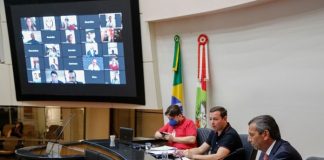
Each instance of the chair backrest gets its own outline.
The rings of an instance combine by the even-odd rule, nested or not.
[[[224,160],[242,160],[243,156],[244,158],[245,153],[245,149],[244,148],[240,148],[236,150],[225,157]]]
[[[305,160],[324,160],[324,157],[309,157]]]
[[[205,128],[198,128],[197,131],[197,140],[196,138],[197,142],[198,147],[199,146],[203,144],[207,139],[209,135],[212,130],[213,129]]]
[[[30,138],[31,137],[35,137],[35,130],[33,125],[28,124],[24,124],[23,129],[23,136],[26,137]],[[14,127],[15,127],[15,124],[7,124],[5,125],[4,125],[2,133],[2,135],[7,136],[8,132]]]
[[[2,135],[7,136],[7,135],[9,131],[10,130],[14,127],[16,126],[13,124],[5,124],[3,127]]]
[[[241,142],[242,140],[243,147],[245,151],[245,160],[255,160],[257,152],[248,141],[248,135],[246,134],[240,134]]]

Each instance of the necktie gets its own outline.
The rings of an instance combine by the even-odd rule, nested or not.
[[[264,160],[269,160],[269,156],[265,153],[263,159]]]

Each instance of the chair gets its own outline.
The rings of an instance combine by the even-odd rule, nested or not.
[[[1,157],[9,157],[14,156],[15,147],[18,141],[19,140],[10,139],[10,141],[8,137],[8,140],[5,139],[0,142],[1,143],[0,156]],[[7,124],[3,126],[2,135],[6,137],[8,133],[10,129],[16,125],[11,124]]]
[[[242,160],[242,156],[243,158],[245,154],[245,150],[244,148],[240,148],[231,153],[227,156],[223,159],[225,160]]]
[[[207,139],[209,135],[212,130],[208,128],[198,128],[197,131],[197,140],[196,138],[197,142],[198,147],[199,146],[203,144]]]
[[[248,135],[246,134],[240,134],[240,136],[243,146],[245,153],[245,160],[255,160],[257,152],[248,141]]]
[[[16,126],[13,124],[6,124],[3,126],[2,135],[6,137],[9,131],[10,130],[14,127]]]
[[[309,157],[305,160],[324,160],[324,157]]]
[[[24,142],[23,141],[24,146],[31,146],[38,145],[38,142],[36,141],[31,141],[28,139],[33,139],[37,138],[35,128],[35,126],[30,124],[24,124],[23,132]]]
[[[205,128],[198,128],[197,131],[197,136],[196,140],[197,142],[197,146],[201,146],[208,138],[209,135],[212,130],[213,129]],[[203,154],[208,154],[208,151],[205,153]]]
[[[248,141],[248,135],[246,134],[239,134],[240,138],[243,145],[243,148],[240,148],[229,154],[224,160],[243,160],[241,159],[248,160],[255,160],[257,152]]]

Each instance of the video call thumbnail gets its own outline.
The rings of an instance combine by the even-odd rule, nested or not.
[[[32,17],[24,17],[20,18],[22,39],[24,46],[24,52],[26,60],[26,66],[28,83],[71,84],[126,84],[123,36],[122,13],[103,13],[94,15],[70,15],[54,16]]]

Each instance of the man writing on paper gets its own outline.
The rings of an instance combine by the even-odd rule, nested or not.
[[[210,109],[210,120],[211,126],[214,130],[209,134],[208,138],[202,145],[197,148],[195,148],[177,151],[177,155],[186,157],[192,159],[199,160],[216,159],[214,160],[223,159],[231,153],[243,147],[241,140],[238,134],[235,129],[231,127],[231,126],[227,120],[227,110],[223,107],[217,106]],[[211,151],[209,155],[204,155],[207,151]]]
[[[168,146],[170,146],[174,147],[178,149],[187,149],[192,148],[197,146],[196,141],[197,131],[193,121],[189,119],[188,119],[184,116],[183,115],[179,106],[177,105],[170,105],[167,109],[165,113],[169,120],[169,123],[166,124],[155,133],[155,138],[168,140]]]

